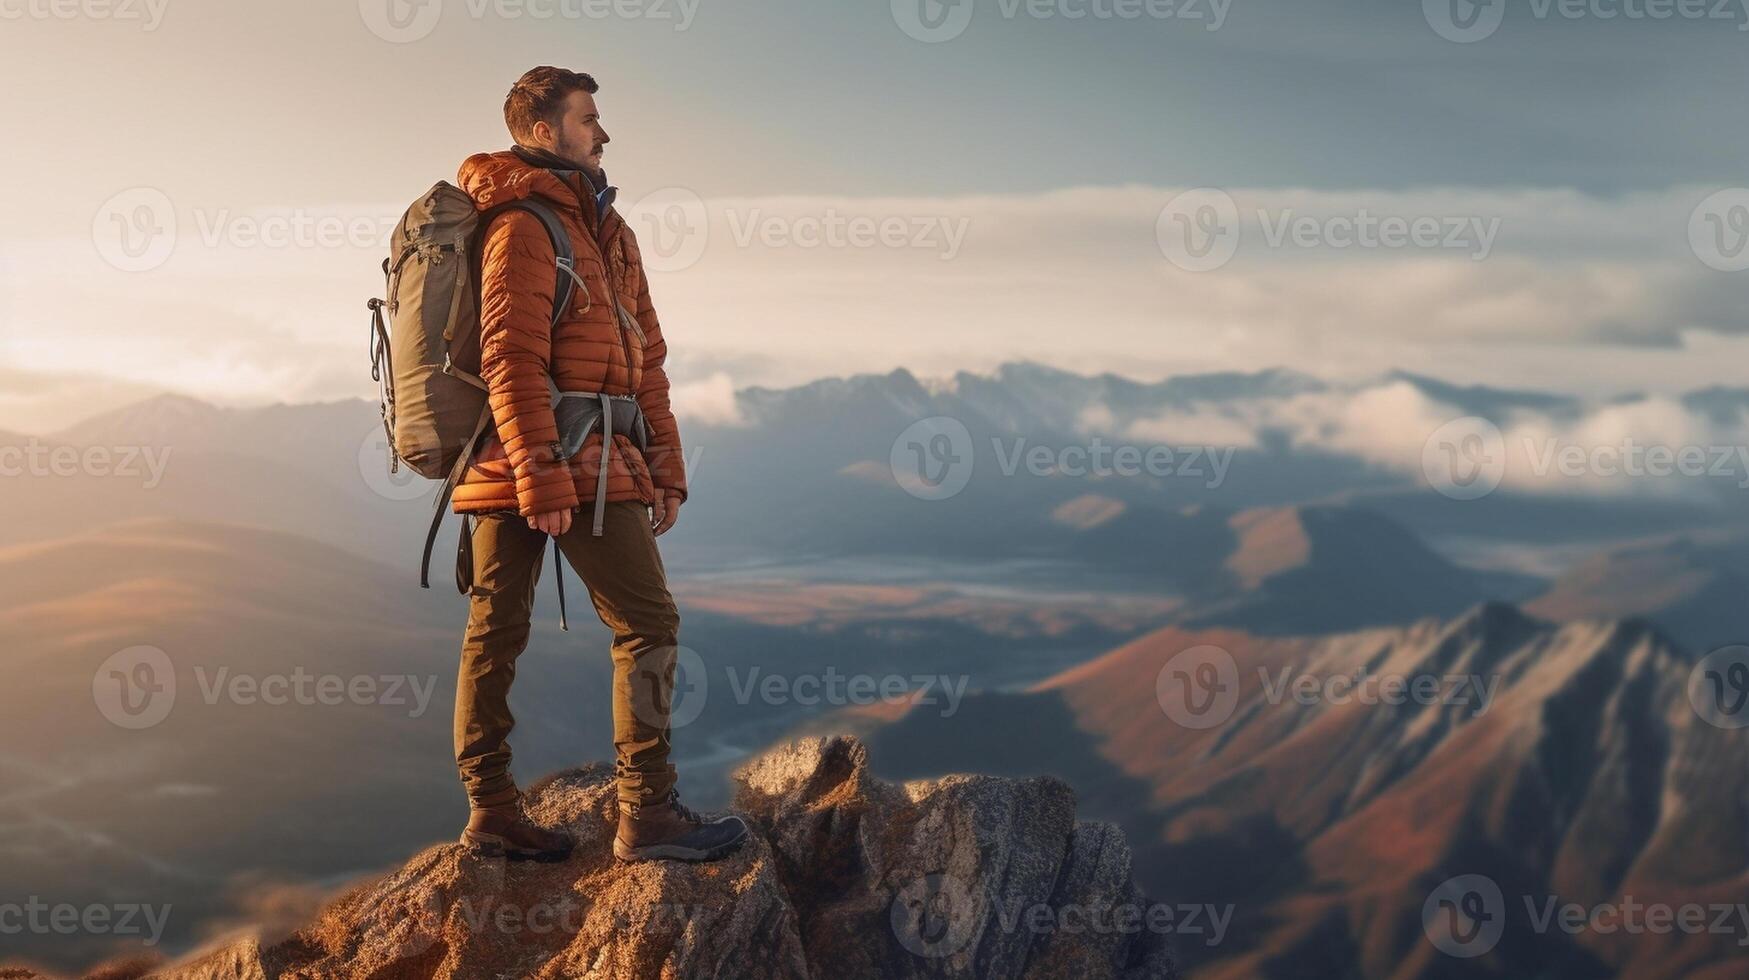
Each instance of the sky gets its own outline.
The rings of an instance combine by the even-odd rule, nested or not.
[[[526,67],[553,63],[595,73],[610,144],[605,164],[646,253],[682,412],[707,412],[734,388],[904,367],[931,377],[1021,360],[1142,377],[1283,365],[1327,376],[1367,376],[1400,367],[1461,381],[1598,394],[1738,383],[1749,258],[1749,0],[1395,0],[855,0],[355,0],[285,4],[176,0],[0,0],[0,121],[14,151],[0,156],[6,231],[0,242],[0,429],[47,433],[88,414],[167,389],[229,405],[375,396],[366,361],[366,299],[378,293],[387,232],[404,206],[475,151],[505,148],[502,95]]]

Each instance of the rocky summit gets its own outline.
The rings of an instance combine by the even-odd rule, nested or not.
[[[754,830],[741,852],[712,864],[619,863],[613,858],[614,792],[610,770],[596,765],[555,774],[528,789],[527,806],[533,820],[574,833],[579,845],[569,861],[544,865],[474,858],[454,844],[434,845],[386,876],[350,890],[289,936],[244,935],[157,969],[108,968],[103,976],[201,980],[457,978],[609,978],[629,980],[712,978],[1123,978],[1175,978],[1165,932],[1147,920],[1148,903],[1131,880],[1129,844],[1112,825],[1076,820],[1073,792],[1061,780],[958,775],[893,785],[871,776],[865,746],[850,736],[804,739],[755,758],[737,773],[734,807]]]

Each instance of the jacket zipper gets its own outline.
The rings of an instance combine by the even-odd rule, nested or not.
[[[619,336],[626,365],[629,384],[633,371],[632,352],[627,335],[623,305],[619,300],[614,280],[614,273],[608,257],[609,250],[599,237],[605,228],[605,216],[596,211],[595,227],[590,237],[603,267],[606,284],[613,307],[615,326]],[[572,188],[584,212],[585,226],[587,230],[589,211],[597,208],[592,194],[579,192],[576,188]],[[647,344],[647,339],[638,326],[639,338]],[[580,184],[585,184],[583,176],[576,177]]]
[[[598,237],[592,236],[599,257],[603,267],[606,284],[613,307],[615,326],[619,336],[627,368],[629,384],[633,371],[632,351],[627,335],[622,303],[618,297],[614,271],[608,257],[609,249]],[[641,328],[639,332],[642,340]]]

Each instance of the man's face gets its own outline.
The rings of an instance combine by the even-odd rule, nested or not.
[[[593,171],[601,170],[604,148],[611,139],[602,127],[597,107],[593,95],[579,90],[568,94],[556,128],[543,121],[537,123],[535,129],[537,139],[545,137],[542,148]]]

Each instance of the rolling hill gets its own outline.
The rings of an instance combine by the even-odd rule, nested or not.
[[[308,537],[239,525],[148,517],[0,549],[0,667],[0,824],[11,833],[0,853],[0,877],[9,887],[71,903],[140,902],[174,906],[165,942],[182,949],[212,927],[398,860],[435,840],[453,837],[466,811],[451,760],[450,716],[465,602],[448,589],[419,590],[397,569]],[[926,584],[873,590],[755,587],[739,579],[703,583],[682,597],[687,658],[674,738],[683,791],[695,805],[724,802],[728,769],[776,735],[840,701],[851,675],[906,688],[947,675],[960,691],[1028,682],[1079,661],[1157,618],[1153,604],[1111,599],[1112,626],[1105,601],[992,596]],[[609,635],[579,602],[571,633],[558,632],[544,577],[530,647],[518,661],[516,770],[524,777],[611,756]],[[63,967],[89,963],[119,951],[96,939],[33,935],[8,938],[6,954]]]
[[[0,770],[5,772],[0,814],[13,845],[0,852],[0,875],[12,887],[70,902],[123,901],[173,903],[169,941],[187,941],[205,919],[229,911],[233,888],[248,878],[278,880],[371,866],[383,851],[449,831],[460,796],[442,766],[408,766],[408,760],[446,755],[458,610],[407,590],[384,591],[388,569],[316,542],[244,527],[150,519],[106,527],[56,540],[0,549],[0,630],[8,639],[1,653],[10,680],[0,698]],[[80,961],[95,951],[65,936],[9,938],[33,958]],[[317,684],[329,677],[372,686],[338,691]]]
[[[1697,534],[1658,539],[1600,553],[1576,565],[1524,606],[1532,614],[1559,621],[1606,616],[1635,616],[1651,619],[1697,657],[1719,647],[1749,642],[1749,558],[1748,541],[1735,534]]]

